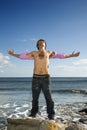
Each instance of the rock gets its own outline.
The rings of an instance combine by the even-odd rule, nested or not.
[[[80,121],[78,122],[81,122],[85,124],[87,124],[87,118],[82,118],[78,120]]]
[[[7,127],[4,127],[0,129],[1,130],[7,130]]]
[[[77,123],[79,124],[76,124],[79,130],[87,130],[87,125],[81,124]]]
[[[8,123],[7,130],[66,130],[64,129],[68,126],[67,125],[59,123],[54,122],[56,121],[48,120],[44,120],[37,118],[23,118],[17,119],[9,118],[7,119]]]
[[[66,128],[64,129],[67,130],[87,130],[87,127],[84,127],[86,126],[78,123],[74,124],[68,124],[70,125]]]
[[[79,128],[75,125],[71,125],[69,126],[64,130],[79,130]]]
[[[40,126],[40,130],[66,130],[64,129],[68,126],[66,125],[61,123],[57,123],[53,121],[49,121],[43,120],[43,121]]]
[[[87,108],[85,108],[81,110],[78,111],[81,112],[85,112],[83,113],[87,114]]]

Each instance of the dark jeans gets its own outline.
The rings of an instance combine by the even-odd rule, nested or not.
[[[49,75],[45,75],[43,76],[33,76],[32,83],[32,105],[31,114],[36,115],[36,113],[37,113],[39,108],[38,107],[38,101],[41,90],[42,90],[43,93],[46,101],[47,109],[48,117],[54,115],[55,114],[54,109],[54,102],[52,101],[50,89],[50,76]]]

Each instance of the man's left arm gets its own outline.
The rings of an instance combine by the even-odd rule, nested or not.
[[[75,57],[79,56],[80,52],[75,52],[77,53],[73,52],[71,54],[67,54],[63,53],[52,52],[50,56],[50,58],[57,58],[61,59],[68,58]]]

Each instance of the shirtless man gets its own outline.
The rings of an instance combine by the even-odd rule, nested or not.
[[[71,54],[59,54],[55,52],[51,51],[46,51],[46,45],[47,47],[45,40],[41,39],[39,41],[38,39],[36,46],[38,50],[39,51],[34,51],[20,54],[16,54],[14,51],[8,50],[8,54],[9,54],[16,57],[24,60],[25,58],[26,60],[33,59],[34,61],[34,68],[33,72],[32,87],[32,105],[31,114],[28,116],[35,117],[39,109],[38,105],[38,101],[41,90],[42,90],[43,93],[46,101],[47,109],[48,118],[50,119],[54,119],[55,112],[54,109],[54,103],[51,96],[50,89],[50,83],[49,66],[49,59],[52,58],[59,58],[61,59],[66,58],[75,57],[79,56],[80,52],[74,53],[74,52]]]

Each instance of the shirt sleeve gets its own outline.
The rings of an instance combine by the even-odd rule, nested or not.
[[[23,60],[33,60],[35,58],[31,57],[30,57],[26,54],[29,54],[29,52],[25,52],[20,54],[19,53],[19,58]]]
[[[64,53],[60,53],[54,52],[54,55],[50,58],[55,58],[64,59],[65,58],[65,54]]]

